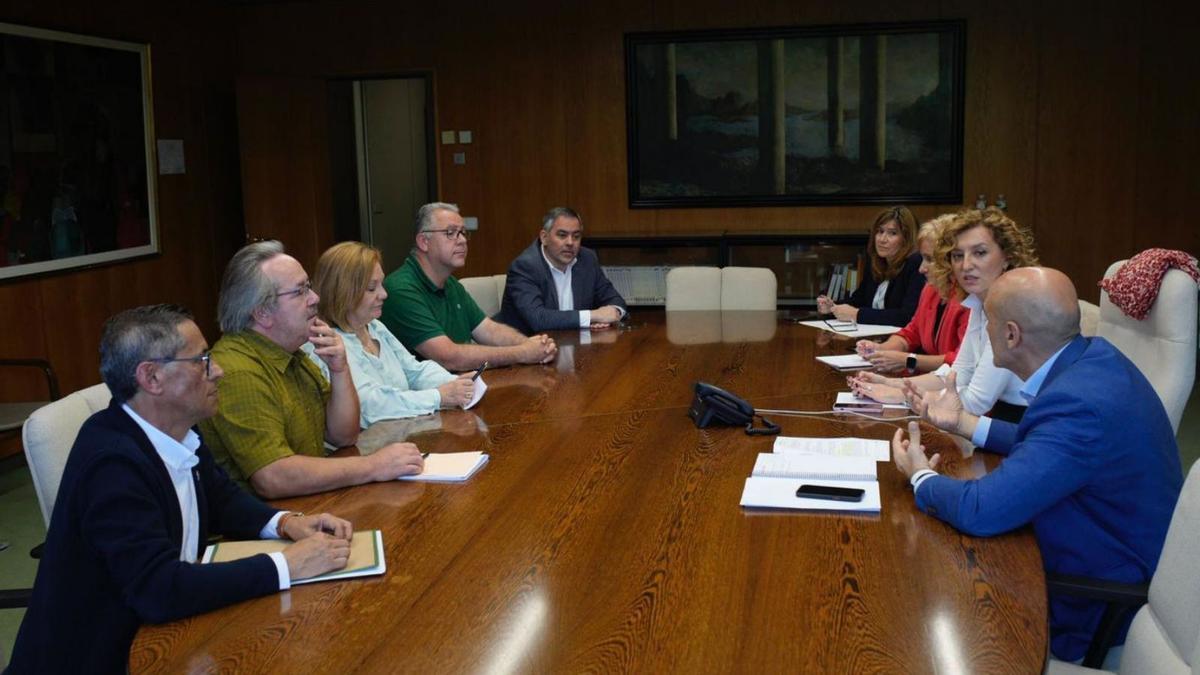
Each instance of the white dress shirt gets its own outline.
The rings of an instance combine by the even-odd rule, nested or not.
[[[199,461],[196,452],[200,446],[200,437],[190,428],[181,443],[141,418],[128,404],[123,404],[122,408],[144,432],[166,467],[178,499],[182,518],[183,543],[180,553],[180,561],[196,563],[195,553],[198,543],[199,525],[198,502],[192,472]],[[276,566],[280,590],[290,589],[290,576],[285,558],[281,552],[269,554]],[[273,516],[260,532],[260,539],[277,539],[277,523],[285,512],[281,510]]]
[[[885,280],[879,284],[873,298],[871,308],[877,310],[885,308],[886,294],[891,280]]]
[[[572,286],[572,269],[578,261],[577,257],[571,260],[564,271],[558,269],[546,256],[545,247],[541,246],[541,254],[549,267],[558,298],[558,310],[563,311],[574,311],[574,302]],[[591,324],[591,309],[579,310],[579,327],[588,328]]]
[[[952,368],[957,373],[956,386],[965,411],[978,416],[985,414],[991,410],[997,400],[1019,406],[1026,406],[1028,402],[1019,394],[1024,382],[1012,371],[995,366],[991,344],[987,334],[987,318],[982,306],[982,301],[972,293],[961,304],[970,310],[968,324],[953,366],[943,364],[934,372],[945,380]]]

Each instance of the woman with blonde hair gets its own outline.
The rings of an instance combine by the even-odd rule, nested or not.
[[[456,377],[434,361],[418,361],[378,319],[387,293],[384,287],[380,251],[359,241],[338,243],[323,253],[317,264],[313,289],[319,296],[318,314],[341,334],[360,403],[360,424],[362,429],[379,420],[423,415],[439,409],[467,405],[473,396],[472,372]],[[325,373],[325,365],[307,349],[310,356]]]
[[[952,279],[933,283],[928,278],[934,255],[934,248],[943,227],[953,221],[955,214],[945,214],[923,224],[917,234],[918,248],[922,262],[917,271],[928,280],[921,294],[917,309],[910,323],[881,343],[861,339],[856,346],[859,355],[873,364],[877,372],[895,372],[906,370],[910,373],[923,373],[932,371],[945,364],[953,364],[967,327],[969,311],[961,305],[962,293]]]
[[[987,330],[987,317],[982,308],[989,288],[1007,269],[1038,265],[1032,235],[1009,218],[1003,211],[991,207],[981,210],[968,210],[958,213],[943,229],[936,246],[933,263],[930,270],[932,283],[944,288],[953,279],[968,295],[962,303],[970,312],[967,328],[953,366],[944,365],[934,372],[910,378],[890,378],[874,373],[861,373],[850,381],[852,389],[861,396],[887,402],[900,402],[906,399],[906,388],[918,396],[944,389],[949,372],[955,372],[957,390],[964,409],[971,414],[991,416],[1008,421],[1019,421],[1027,404],[1018,392],[1025,383],[1011,371],[995,366]]]
[[[869,230],[867,252],[870,263],[870,272],[843,304],[836,303],[836,299],[822,295],[817,298],[818,311],[824,314],[833,314],[837,319],[867,324],[906,326],[912,318],[926,280],[918,271],[922,257],[913,251],[916,244],[916,219],[907,207],[898,206],[879,212]]]

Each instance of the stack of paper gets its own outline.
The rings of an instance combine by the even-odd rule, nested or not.
[[[481,451],[471,452],[428,454],[425,458],[425,465],[422,474],[401,476],[399,480],[443,482],[462,482],[468,479],[488,462],[489,456]]]
[[[885,409],[908,410],[907,404],[903,403],[888,403],[878,402],[870,398],[860,398],[852,392],[837,392],[834,408],[844,407],[852,409],[864,403],[874,404],[875,407],[879,407]]]
[[[354,531],[351,542],[351,553],[346,566],[342,569],[303,579],[292,579],[292,585],[384,574],[387,570],[383,549],[381,532],[377,530]],[[256,540],[219,542],[207,547],[201,560],[202,563],[219,563],[242,559],[257,555],[283,551],[296,542],[281,540]]]
[[[817,360],[828,365],[841,372],[868,369],[872,367],[872,364],[856,354],[846,354],[848,355],[825,356],[816,356]]]
[[[900,330],[900,327],[893,326],[866,324],[859,324],[832,319],[827,320],[815,320],[799,321],[800,324],[840,334],[849,337],[863,337],[893,334]]]
[[[890,461],[890,446],[889,441],[848,437],[840,438],[813,438],[780,436],[775,439],[773,452],[779,454],[819,455],[841,457],[866,457],[876,461]]]
[[[856,438],[814,438],[780,437],[775,440],[774,453],[759,453],[751,476],[746,479],[740,503],[742,507],[877,512],[882,510],[875,461],[886,461],[890,455],[887,441]],[[830,486],[864,490],[861,501],[843,501],[798,497],[796,492],[803,485]]]

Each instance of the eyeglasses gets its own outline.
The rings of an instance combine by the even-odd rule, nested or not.
[[[312,284],[311,280],[308,280],[296,288],[288,291],[275,293],[275,297],[290,296],[294,296],[301,297],[307,295],[312,289]]]
[[[198,356],[181,358],[169,357],[165,357],[150,359],[146,360],[150,362],[160,363],[183,362],[202,362],[204,365],[205,378],[211,377],[211,368],[212,358],[210,350]]]
[[[460,234],[464,240],[470,240],[471,232],[465,229],[430,229],[428,230],[422,230],[423,233],[442,233],[449,240],[456,240]]]

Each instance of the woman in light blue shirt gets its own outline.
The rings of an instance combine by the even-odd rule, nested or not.
[[[473,385],[469,373],[456,377],[434,361],[417,361],[379,320],[386,294],[379,250],[358,242],[351,241],[337,244],[323,253],[317,265],[313,286],[320,298],[318,309],[319,315],[342,335],[348,361],[359,398],[361,427],[365,428],[379,420],[418,416],[440,409],[465,406],[472,399]],[[325,364],[312,353],[311,346],[306,344],[306,352],[328,377]]]

